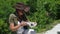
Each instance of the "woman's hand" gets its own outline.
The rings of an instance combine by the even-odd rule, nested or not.
[[[27,23],[23,21],[19,24],[22,26],[26,26],[27,24]]]

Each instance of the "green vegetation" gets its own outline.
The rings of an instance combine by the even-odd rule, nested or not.
[[[22,2],[29,5],[31,9],[30,10],[30,14],[27,16],[30,21],[36,21],[38,25],[36,25],[38,26],[34,28],[37,32],[41,32],[52,28],[51,24],[52,25],[56,23],[54,21],[58,20],[60,19],[60,11],[59,13],[60,9],[60,0],[0,0],[0,33],[3,34],[11,34],[11,32],[9,28],[9,26],[8,19],[10,14],[15,12],[15,10],[12,6],[16,3],[18,2]],[[60,22],[60,21],[57,21],[59,22]]]

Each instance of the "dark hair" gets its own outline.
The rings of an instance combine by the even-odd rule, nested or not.
[[[16,10],[24,10],[24,4],[22,3],[16,3],[14,7]]]
[[[27,12],[24,9],[28,8],[27,10],[29,10],[30,7],[28,5],[25,5],[24,3],[21,3],[21,2],[20,3],[17,3],[14,5],[14,7],[16,9],[16,12],[17,10],[23,10],[24,12]],[[29,8],[28,7],[29,7]]]
[[[18,11],[22,10],[23,12],[25,8],[25,5],[22,3],[16,3],[15,7],[16,11],[14,14],[17,16],[19,21],[21,22],[22,20],[25,21],[28,19],[26,17],[24,13],[22,16],[22,18],[19,17],[18,12]],[[24,29],[27,29],[29,27],[25,26],[24,25]]]

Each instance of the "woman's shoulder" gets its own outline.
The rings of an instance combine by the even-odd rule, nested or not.
[[[16,15],[12,13],[11,15],[10,13],[10,16],[14,16]]]
[[[12,13],[11,15],[10,13],[10,17],[16,17],[16,15]]]

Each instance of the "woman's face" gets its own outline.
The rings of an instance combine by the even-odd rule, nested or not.
[[[18,11],[19,16],[22,16],[23,15],[23,11]]]

